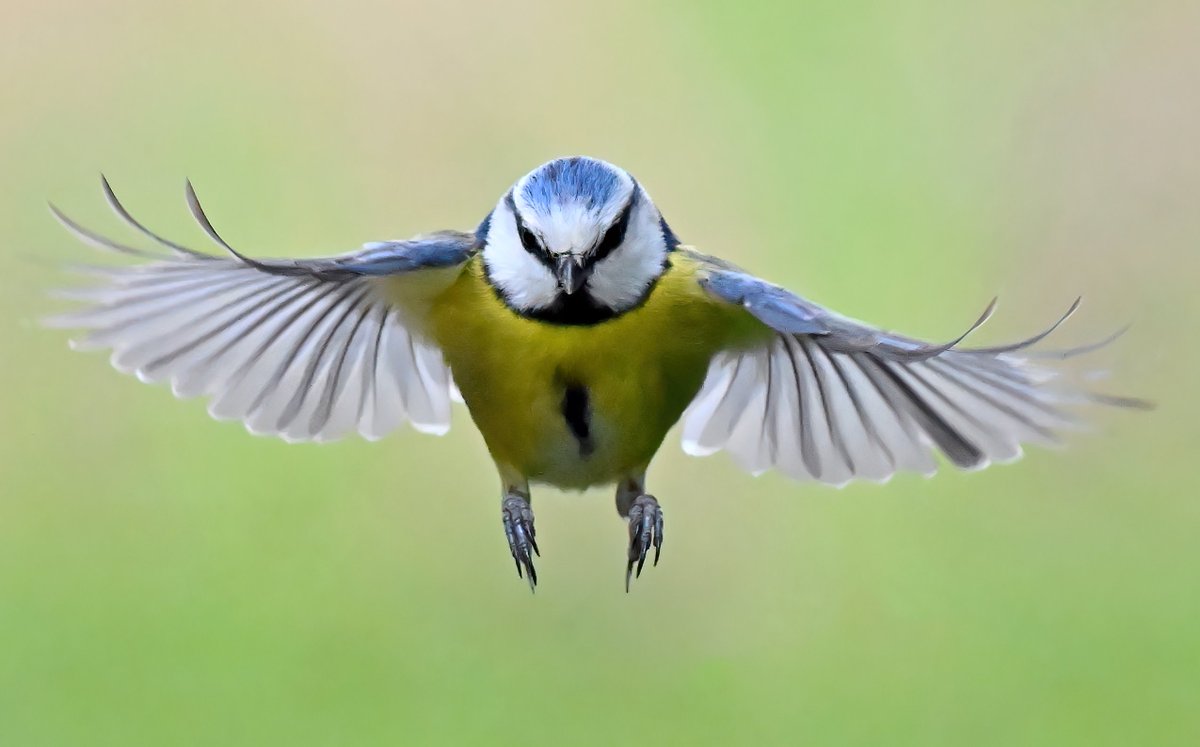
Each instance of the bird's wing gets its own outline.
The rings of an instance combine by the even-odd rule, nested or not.
[[[858,477],[883,482],[897,471],[935,472],[935,449],[960,468],[973,469],[1018,458],[1023,443],[1056,443],[1058,431],[1078,425],[1068,410],[1076,404],[1097,403],[1129,407],[1148,407],[1144,401],[1096,394],[1071,384],[1048,364],[1095,349],[1115,338],[1072,350],[1034,352],[1030,350],[1076,310],[1078,301],[1052,327],[1034,337],[1008,345],[974,348],[959,346],[966,334],[946,344],[932,344],[886,332],[836,314],[790,292],[721,263],[696,255],[707,270],[699,275],[699,283],[714,299],[741,307],[775,333],[751,349],[722,351],[712,360],[704,384],[683,418],[684,450],[700,456],[726,449],[745,468],[756,473],[775,468],[796,479],[813,479],[840,485]],[[987,320],[995,305],[994,301],[967,334]]]
[[[46,320],[54,326],[88,330],[74,347],[112,349],[112,365],[147,382],[169,381],[177,397],[209,396],[209,412],[218,419],[241,419],[252,433],[278,435],[290,441],[334,439],[355,432],[373,440],[409,421],[420,431],[442,433],[449,428],[452,381],[439,349],[419,332],[420,300],[408,304],[406,295],[429,302],[438,287],[446,287],[475,250],[474,235],[448,231],[410,240],[373,243],[356,252],[331,258],[306,260],[254,260],[235,251],[214,231],[189,184],[185,193],[193,216],[207,235],[227,252],[223,257],[199,252],[158,236],[129,215],[104,180],[104,196],[117,215],[135,231],[164,249],[156,253],[120,244],[85,229],[50,206],[57,219],[84,244],[148,261],[126,266],[75,268],[100,280],[100,284],[60,293],[87,306]]]

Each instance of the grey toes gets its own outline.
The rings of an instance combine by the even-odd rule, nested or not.
[[[533,512],[527,500],[521,497],[511,496],[502,501],[502,520],[509,547],[519,576],[527,579],[532,591],[536,587],[537,578],[532,555],[540,555],[535,536]]]
[[[628,524],[630,537],[626,578],[626,591],[629,591],[631,579],[636,576],[640,577],[650,546],[654,547],[654,565],[658,564],[663,538],[663,513],[656,499],[649,495],[642,495],[635,499],[631,505],[628,516]]]

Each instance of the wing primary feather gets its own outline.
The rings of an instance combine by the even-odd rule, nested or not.
[[[956,465],[965,468],[975,468],[986,459],[980,449],[947,423],[944,418],[925,402],[917,392],[892,369],[869,355],[863,355],[860,360],[871,368],[866,371],[879,388],[890,384],[900,396],[899,404],[913,417],[921,428]],[[889,398],[894,407],[897,402],[896,398]]]
[[[416,416],[409,418],[418,431],[441,435],[448,431],[449,425],[449,398],[441,394],[449,392],[449,376],[440,351],[420,342],[414,333],[410,333],[410,341],[414,347],[414,357],[416,368],[423,390],[425,400],[429,405],[428,417],[419,420]],[[437,360],[435,364],[430,359],[435,356]]]
[[[759,447],[761,440],[761,415],[766,394],[764,373],[761,369],[762,364],[769,361],[767,347],[746,351],[747,365],[743,367],[739,380],[737,395],[718,417],[710,421],[711,430],[719,439],[724,438],[725,447],[742,468],[754,474],[760,474],[770,467],[763,464],[763,455]]]
[[[318,423],[327,423],[332,415],[333,407],[346,382],[343,378],[347,358],[364,324],[374,309],[374,305],[368,302],[359,315],[352,328],[345,344],[341,349],[334,366],[330,383],[324,390],[316,408],[309,422],[309,429],[314,432],[319,431]]]
[[[812,477],[804,461],[801,440],[802,426],[801,393],[786,336],[781,336],[777,342],[779,349],[770,355],[771,366],[777,369],[774,374],[780,395],[775,408],[777,456],[776,467],[795,479],[803,479]]]
[[[250,407],[250,411],[255,412],[268,400],[269,395],[278,393],[280,385],[298,358],[300,353],[316,331],[321,328],[328,316],[343,303],[351,289],[344,286],[332,286],[333,300],[323,309],[319,309],[315,319],[306,322],[298,337],[280,363]],[[323,294],[322,299],[331,294]]]
[[[778,438],[776,430],[777,424],[772,408],[772,400],[776,397],[774,370],[771,360],[773,356],[773,349],[776,341],[772,341],[772,345],[766,352],[765,360],[766,376],[766,384],[759,440],[759,449],[766,445],[767,466],[774,466],[778,459]]]
[[[424,385],[418,365],[418,354],[413,335],[406,330],[405,334],[408,359],[411,364],[402,371],[398,368],[393,370],[398,379],[402,374],[407,374],[402,386],[406,405],[411,413],[418,409],[427,414],[430,409]]]
[[[310,270],[297,266],[284,266],[264,263],[249,257],[237,251],[220,236],[205,213],[191,183],[188,179],[185,183],[185,196],[188,207],[193,217],[207,236],[215,243],[239,261],[260,271],[272,274],[283,275],[307,275],[312,274]]]
[[[266,321],[279,313],[304,295],[309,289],[307,285],[286,285],[265,299],[247,301],[243,308],[232,311],[214,332],[212,339],[217,339],[217,332],[226,334],[234,323],[243,322],[245,326],[235,334],[229,334],[215,350],[205,352],[202,366],[199,360],[192,371],[182,371],[172,377],[172,385],[177,394],[185,397],[189,393],[216,392],[222,382],[226,382],[231,389],[240,382],[240,378],[207,375],[212,366],[229,354],[243,341],[252,340],[254,334]]]
[[[801,364],[798,355],[803,354],[802,350],[798,351],[792,347],[801,348],[802,344],[795,336],[784,336],[785,345],[788,349],[788,357],[791,363],[798,395],[800,414],[800,430],[802,459],[808,472],[819,481],[823,474],[823,466],[816,440],[813,423],[813,415],[815,409],[811,393],[804,378],[799,369]]]
[[[1076,312],[1082,303],[1082,296],[1076,298],[1065,313],[1056,321],[1046,329],[1033,336],[1017,342],[1004,345],[967,349],[962,352],[968,352],[995,355],[1021,350],[1036,344],[1054,332]]]
[[[937,370],[940,374],[959,386],[963,391],[978,398],[1015,421],[1030,429],[1047,441],[1056,444],[1060,439],[1053,431],[1032,420],[1027,416],[1019,412],[1009,404],[1001,401],[980,387],[978,381],[973,381],[955,368],[945,365],[943,359],[932,359],[928,365]],[[982,428],[982,423],[977,422]]]
[[[326,370],[326,357],[329,353],[330,343],[336,339],[338,331],[347,320],[351,318],[368,295],[368,289],[363,287],[358,289],[358,294],[354,295],[348,291],[338,303],[331,305],[328,313],[332,313],[338,307],[343,306],[341,316],[324,331],[317,346],[306,366],[304,374],[286,409],[278,421],[278,428],[285,429],[301,411],[319,372]],[[342,342],[341,355],[346,354],[346,350],[354,336],[353,332]],[[325,392],[331,392],[332,388],[331,383],[325,387]],[[313,330],[317,330],[317,325],[313,325]],[[323,317],[318,324],[325,322]]]
[[[1024,368],[1025,357],[1004,359],[999,357],[964,350],[954,352],[954,356],[942,356],[945,360],[955,362],[956,367],[958,360],[964,361],[960,367],[965,366],[965,360],[970,360],[970,370],[988,374],[994,379],[1005,379],[1016,385],[1029,388],[1035,386],[1029,370]],[[1048,379],[1057,377],[1059,373],[1043,369],[1037,369],[1038,373]],[[956,356],[963,356],[961,359]]]
[[[352,300],[343,299],[339,305],[343,311],[321,334],[316,349],[307,353],[307,361],[301,380],[283,412],[277,420],[276,429],[288,437],[304,440],[318,436],[328,422],[328,417],[319,419],[320,402],[332,388],[331,370],[339,356],[346,354],[347,347],[354,337],[340,335],[342,328],[352,317],[366,294],[365,290]],[[310,404],[312,409],[307,418],[302,417]]]
[[[363,370],[363,396],[360,402],[358,421],[361,425],[368,413],[373,410],[377,402],[377,394],[376,389],[377,385],[379,352],[381,340],[388,315],[388,310],[386,306],[380,305],[378,309],[381,314],[375,333],[369,356],[370,360],[370,366],[364,365]],[[368,401],[370,404],[370,411],[368,407]]]
[[[128,225],[140,233],[177,254],[184,257],[206,261],[214,261],[219,259],[208,254],[194,250],[170,240],[152,231],[130,214],[116,196],[107,178],[102,173],[100,177],[102,190],[107,203],[114,213]]]
[[[301,293],[286,302],[289,307],[293,301],[300,301],[299,307],[284,318],[280,319],[280,323],[270,332],[229,379],[230,391],[240,385],[256,363],[260,361],[264,353],[284,335],[298,319],[304,316],[313,306],[339,288],[332,285],[323,289],[317,284],[308,289],[313,292],[305,299],[305,294]],[[251,402],[242,411],[247,415],[254,412],[271,391],[270,386],[263,386],[255,393]],[[273,320],[284,310],[282,308],[265,318]]]
[[[831,384],[827,379],[822,367],[815,361],[815,354],[819,351],[819,347],[812,342],[800,340],[800,345],[815,376],[815,382],[830,440],[836,451],[852,476],[858,472],[855,462],[848,449],[844,435],[838,432],[837,419],[832,409],[833,403]]]
[[[835,483],[840,474],[885,479],[899,469],[935,473],[938,451],[959,468],[975,468],[1020,456],[1023,441],[1058,442],[1058,432],[1077,424],[1067,406],[1096,403],[1119,407],[1150,408],[1153,404],[1141,399],[1088,391],[1074,386],[1060,371],[1037,364],[1040,359],[1064,359],[1101,349],[1120,337],[1125,328],[1091,344],[1056,350],[1029,350],[1059,329],[1082,305],[1076,297],[1058,320],[1035,335],[1009,344],[969,347],[963,342],[991,318],[999,302],[994,297],[967,331],[941,345],[877,329],[823,308],[766,281],[747,275],[723,262],[696,255],[706,269],[698,284],[716,299],[739,306],[780,337],[760,347],[715,360],[685,423],[684,446],[691,453],[707,453],[723,448],[754,471],[764,464]],[[799,412],[799,422],[791,423],[774,411],[783,406]],[[765,388],[757,370],[764,352],[770,361]],[[790,426],[799,431],[799,444],[782,442]],[[790,364],[794,387],[778,388],[785,379]],[[789,399],[793,390],[797,393],[795,408]],[[761,410],[762,422],[753,421]]]
[[[101,278],[107,281],[121,284],[134,282],[139,277],[143,279],[149,275],[145,272],[146,267],[154,267],[153,263],[149,265],[139,265],[121,266],[103,265],[81,262],[65,262],[59,266],[66,272],[91,278]],[[112,250],[105,248],[106,252]]]
[[[353,428],[369,438],[380,437],[408,419],[420,430],[442,432],[448,427],[450,376],[440,351],[405,328],[404,314],[381,298],[372,298],[373,286],[364,276],[379,277],[461,265],[478,250],[474,235],[448,231],[410,240],[370,244],[358,252],[315,260],[257,260],[240,253],[216,231],[189,180],[184,186],[189,212],[209,239],[228,254],[228,258],[192,249],[157,233],[133,216],[102,173],[99,181],[105,201],[121,222],[154,245],[144,249],[116,241],[81,226],[51,203],[49,211],[69,233],[86,245],[145,261],[122,267],[80,266],[72,269],[98,279],[95,285],[57,294],[82,306],[46,321],[49,325],[78,327],[88,332],[78,345],[111,347],[113,365],[146,381],[169,380],[176,396],[212,395],[208,410],[215,418],[241,418],[252,433],[273,432],[287,440],[328,439]],[[405,395],[414,407],[407,413]]]
[[[1063,360],[1087,354],[1104,348],[1116,341],[1130,329],[1130,325],[1126,325],[1100,340],[1095,342],[1070,348],[1058,350],[1030,351],[1024,351],[1023,355],[1032,359],[1050,359]]]
[[[398,319],[398,311],[389,305],[382,324],[383,330],[378,348],[379,360],[384,364],[376,369],[375,386],[376,397],[368,425],[363,429],[367,438],[377,438],[397,427],[406,417],[410,422],[412,418],[399,379],[402,363],[399,355],[408,333]]]
[[[210,268],[205,267],[203,272],[185,273],[181,276],[158,279],[149,278],[147,282],[136,282],[115,286],[94,286],[82,289],[68,289],[65,293],[56,291],[55,296],[69,300],[94,302],[87,310],[112,309],[176,296],[187,291],[198,288],[211,289],[215,287],[223,287],[225,283],[243,283],[253,282],[253,276],[247,277],[247,273],[234,274],[218,273],[216,280],[210,275]]]
[[[313,290],[312,283],[303,283],[275,296],[266,303],[257,306],[246,328],[241,334],[228,340],[210,356],[211,361],[226,356],[240,341],[253,339],[253,335],[266,323],[278,319],[280,314]],[[246,374],[273,343],[283,329],[276,329],[273,334],[267,334],[254,350],[226,380],[227,391],[233,391],[241,382]]]
[[[753,356],[748,353],[737,357],[729,385],[715,408],[707,424],[701,431],[698,442],[708,447],[719,448],[726,446],[736,426],[740,413],[740,409],[748,402],[750,387],[740,381],[739,376],[743,373],[744,363]],[[732,401],[739,406],[733,407],[730,402],[731,396],[738,398]],[[719,443],[709,442],[713,437],[721,439]]]
[[[1083,392],[1083,396],[1094,403],[1123,408],[1143,410],[1152,410],[1156,408],[1155,402],[1140,398],[1123,396],[1092,392]]]
[[[122,294],[123,289],[109,291],[119,296],[82,309],[52,316],[43,321],[51,326],[87,328],[95,331],[85,339],[110,339],[123,331],[149,322],[147,305],[159,302],[171,302],[173,308],[177,308],[176,303],[185,301],[198,292],[206,296],[211,290],[225,292],[253,282],[252,278],[227,276],[210,282],[207,287],[202,281],[177,284],[161,292]]]
[[[880,410],[877,416],[872,408],[867,408],[873,418],[879,417],[874,423],[894,456],[897,469],[913,469],[929,477],[937,471],[937,464],[930,453],[937,446],[919,423],[912,406],[901,397],[894,385],[889,386],[886,378],[875,369],[876,360],[864,353],[854,353],[847,356],[853,365],[846,370],[861,376],[864,396],[867,390],[879,398]],[[881,428],[885,412],[889,421],[897,426],[895,431],[886,434]]]
[[[153,283],[114,290],[117,297],[108,302],[94,306],[89,310],[93,313],[112,313],[119,318],[124,311],[132,322],[145,321],[147,306],[161,302],[171,309],[180,309],[183,304],[259,282],[263,276],[254,273],[243,272],[238,274],[219,273],[214,277],[194,277],[187,275],[157,283]]]
[[[67,216],[52,203],[46,203],[53,217],[69,232],[86,245],[105,251],[159,261],[163,260],[163,255],[143,250],[117,242],[87,229],[77,223]]]
[[[344,292],[340,301],[333,304],[311,328],[309,336],[337,309],[341,308],[341,314],[334,323],[324,330],[319,341],[306,366],[300,382],[276,422],[276,428],[282,431],[288,428],[303,407],[318,372],[324,365],[324,360],[331,341],[335,338],[338,330],[353,313],[366,296],[368,291],[365,287],[359,287],[355,296],[351,290]],[[303,342],[297,347],[302,350]]]
[[[1080,425],[1078,420],[1054,405],[1055,399],[1050,391],[1037,389],[1027,381],[1020,379],[1015,373],[1010,377],[1003,376],[993,369],[979,366],[971,367],[964,361],[946,357],[933,360],[943,371],[952,370],[965,377],[973,377],[979,384],[989,386],[995,391],[1020,403],[1029,410],[1057,422],[1061,427],[1072,427]]]
[[[939,401],[953,413],[957,414],[975,432],[975,436],[979,439],[978,444],[952,425],[950,426],[965,441],[972,444],[983,455],[981,464],[970,465],[970,469],[986,465],[988,459],[1010,459],[1020,455],[1020,447],[1012,436],[984,423],[979,417],[950,396],[945,388],[930,382],[927,374],[931,373],[926,365],[918,366],[904,366],[902,370],[894,372],[900,377],[909,376],[933,399]],[[936,412],[936,408],[923,398],[927,403],[930,410]]]
[[[226,311],[235,316],[251,301],[255,301],[265,307],[292,289],[282,282],[276,282],[273,290],[266,298],[262,298],[264,291],[271,290],[271,286],[257,288],[207,314],[206,321],[217,320],[199,335],[167,351],[139,368],[146,376],[153,377],[158,369],[170,364],[179,357],[199,347],[226,329],[234,320],[227,315],[221,316]],[[151,346],[167,339],[179,330],[164,332],[147,345]]]
[[[955,348],[964,340],[989,320],[996,310],[998,303],[998,297],[994,297],[979,317],[967,330],[951,341],[939,345],[925,346],[915,350],[908,350],[901,348],[889,347],[886,343],[875,349],[872,353],[893,360],[904,362],[918,362],[941,354]]]
[[[1058,437],[1054,431],[1033,419],[1028,413],[1023,413],[1010,404],[989,393],[985,387],[997,394],[1008,396],[1034,412],[1067,425],[1071,420],[1062,412],[1048,401],[1038,401],[1012,387],[1006,387],[1002,382],[998,382],[979,372],[956,365],[952,361],[942,358],[935,358],[930,361],[931,366],[967,392],[975,395],[1011,418],[1035,431],[1047,440],[1057,443]]]
[[[890,409],[901,427],[912,441],[919,441],[925,433],[913,413],[913,408],[904,400],[897,397],[899,393],[894,385],[888,386],[888,380],[882,376],[879,370],[879,362],[868,353],[854,353],[848,354],[857,365],[858,370],[862,372],[881,399]]]
[[[1016,396],[1031,397],[1039,393],[1035,386],[1018,365],[1005,365],[996,359],[985,357],[977,357],[975,354],[960,350],[957,355],[940,357],[935,360],[966,373],[984,377],[996,386],[1004,388]]]
[[[703,443],[703,432],[728,393],[736,366],[741,356],[737,353],[730,354],[718,353],[711,362],[699,395],[691,404],[684,416],[683,443],[686,452],[699,456],[712,454],[719,449]]]
[[[116,288],[125,289],[141,286],[157,285],[164,276],[194,276],[198,265],[190,262],[170,261],[165,258],[156,256],[154,260],[148,264],[116,266],[81,263],[65,263],[62,267],[66,271],[90,277],[101,278],[110,283]],[[224,261],[204,265],[203,269],[209,273],[242,271],[247,268],[239,263]]]
[[[872,418],[868,416],[858,391],[850,382],[844,369],[839,355],[826,353],[822,350],[841,382],[850,400],[867,436],[883,454],[892,470],[897,468],[896,456],[892,452],[879,433]]]

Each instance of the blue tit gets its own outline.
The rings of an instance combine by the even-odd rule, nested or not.
[[[1057,351],[1031,351],[1078,306],[1043,333],[1012,344],[987,347],[927,343],[852,320],[682,244],[641,185],[623,169],[589,157],[555,159],[535,169],[509,188],[474,232],[443,231],[405,240],[368,243],[359,251],[323,259],[263,260],[235,251],[213,228],[189,183],[185,194],[192,215],[223,255],[205,254],[164,238],[133,218],[103,181],[104,197],[120,219],[158,249],[150,251],[108,240],[52,209],[59,221],[82,242],[144,261],[134,265],[85,269],[100,282],[66,293],[86,306],[52,319],[55,325],[87,330],[75,347],[112,349],[112,365],[147,382],[168,382],[178,397],[205,396],[213,418],[241,420],[250,432],[297,441],[327,441],[354,433],[376,440],[407,423],[423,433],[446,433],[453,400],[461,398],[485,441],[500,476],[502,524],[518,574],[537,584],[533,555],[539,554],[530,499],[531,482],[572,490],[614,484],[617,513],[627,521],[626,588],[652,551],[657,564],[663,540],[663,511],[646,487],[645,472],[669,431],[681,418],[683,449],[696,456],[726,450],[750,473],[776,469],[791,477],[841,485],[857,477],[882,482],[901,470],[933,474],[938,451],[957,468],[974,469],[1018,458],[1023,443],[1053,443],[1076,422],[1075,405],[1147,406],[1139,400],[1096,394],[1070,382],[1053,364],[1097,346]]]

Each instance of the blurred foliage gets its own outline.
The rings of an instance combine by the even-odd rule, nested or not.
[[[1200,617],[1195,393],[1200,170],[1195,6],[1177,2],[949,3],[506,3],[164,3],[6,0],[1,9],[0,264],[0,745],[813,743],[878,745],[1196,744],[1200,738]],[[1088,302],[1059,339],[1086,342],[1131,319],[1134,331],[1098,359],[1116,372],[1105,388],[1160,400],[1154,414],[1098,413],[1096,432],[1008,467],[837,490],[739,474],[727,459],[687,460],[671,440],[650,477],[669,517],[663,564],[622,593],[623,530],[607,494],[536,493],[543,584],[532,598],[513,572],[498,521],[496,477],[464,412],[443,440],[407,434],[380,442],[297,447],[259,439],[108,369],[103,356],[70,354],[61,333],[37,328],[62,262],[94,259],[48,220],[47,196],[89,225],[112,228],[93,177],[103,167],[129,206],[159,231],[201,242],[182,205],[182,177],[192,177],[218,226],[234,245],[261,255],[320,255],[442,227],[473,227],[513,179],[549,157],[580,151],[625,165],[648,187],[683,238],[852,315],[932,338],[950,337],[998,291],[1002,310],[982,339],[1020,336],[1055,316],[1079,292]]]

